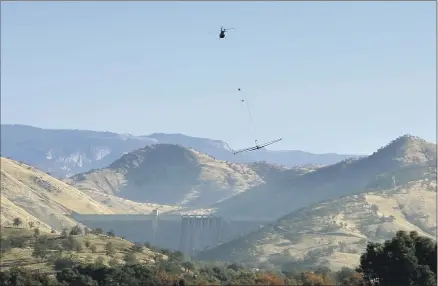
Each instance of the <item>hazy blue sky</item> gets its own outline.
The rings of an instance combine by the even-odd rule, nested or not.
[[[435,2],[195,2],[43,2],[1,3],[1,123],[19,123],[42,127],[102,130],[140,135],[155,132],[177,133],[225,140],[235,148],[252,144],[255,136],[261,141],[284,137],[273,149],[297,149],[314,152],[369,153],[399,136],[408,133],[436,142],[436,59]],[[236,89],[240,87],[249,101],[257,128],[255,133]],[[234,28],[225,40],[218,40],[218,31],[221,25]]]

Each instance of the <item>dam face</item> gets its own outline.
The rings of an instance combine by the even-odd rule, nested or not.
[[[173,250],[178,250],[186,254],[191,255],[195,252],[226,242],[243,235],[247,234],[260,228],[266,222],[254,221],[229,221],[217,216],[207,215],[159,215],[156,210],[153,214],[128,214],[106,215],[89,215],[73,213],[71,217],[81,223],[92,229],[97,228],[101,228],[106,232],[112,230],[118,236],[123,237],[129,241],[141,243],[148,242],[152,245]]]

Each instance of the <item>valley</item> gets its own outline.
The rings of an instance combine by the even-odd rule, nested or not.
[[[437,286],[437,236],[436,51],[436,3],[429,1],[394,2],[360,1],[356,3],[308,1],[256,1],[203,3],[199,2],[95,1],[54,3],[34,1],[2,1],[1,24],[0,222],[0,286],[144,286],[154,285],[183,286],[232,285],[371,286]]]
[[[316,264],[338,269],[356,260],[368,241],[381,241],[390,237],[398,230],[414,230],[427,237],[436,237],[436,204],[430,203],[436,201],[436,145],[406,134],[396,139],[369,156],[348,159],[329,165],[308,164],[292,167],[264,162],[237,163],[217,159],[213,156],[190,148],[166,143],[143,146],[125,154],[102,168],[75,174],[67,178],[57,179],[26,163],[2,157],[2,225],[11,226],[17,217],[25,228],[31,223],[47,231],[60,232],[64,229],[79,225],[112,231],[132,241],[153,243],[161,247],[182,251],[200,259],[217,259],[274,266],[289,263],[304,265]],[[185,221],[180,214],[191,215],[190,221]],[[220,217],[220,226],[211,223]]]

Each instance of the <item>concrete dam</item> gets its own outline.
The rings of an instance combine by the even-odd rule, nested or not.
[[[148,241],[151,245],[174,250],[178,250],[186,254],[191,255],[197,252],[231,240],[259,229],[270,222],[256,221],[238,221],[226,220],[221,217],[210,215],[187,215],[165,214],[159,215],[157,210],[150,214],[119,214],[113,215],[83,214],[73,213],[71,217],[81,223],[92,229],[97,228],[101,228],[106,232],[112,230],[118,236],[123,237],[129,241],[143,243]]]

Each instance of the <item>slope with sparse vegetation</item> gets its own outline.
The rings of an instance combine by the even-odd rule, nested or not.
[[[65,227],[72,227],[78,223],[69,216],[72,212],[86,214],[106,214],[129,213],[150,213],[154,208],[163,211],[175,210],[175,206],[166,206],[155,204],[139,203],[111,195],[100,192],[91,192],[86,193],[75,188],[29,165],[6,158],[1,157],[1,225],[12,225],[14,218],[19,218],[22,222],[21,227],[29,227],[29,224],[33,224],[46,231],[53,229],[60,230]]]
[[[197,207],[204,207],[222,200],[232,197],[264,182],[256,172],[245,164],[237,164],[216,160],[212,157],[181,146],[164,144],[145,147],[124,155],[105,169],[95,170],[85,173],[75,175],[66,181],[81,190],[87,193],[101,192],[140,202],[152,202],[165,205],[173,205]]]
[[[430,237],[436,235],[436,196],[436,145],[412,136],[402,136],[368,157],[348,160],[329,166],[312,166],[287,168],[262,162],[250,164],[237,164],[216,160],[212,157],[184,147],[173,145],[154,145],[126,154],[106,168],[76,175],[69,179],[69,186],[25,164],[2,158],[2,195],[2,219],[12,226],[16,217],[21,220],[20,226],[28,227],[30,221],[42,230],[59,229],[75,226],[77,222],[65,216],[74,211],[78,213],[148,213],[156,208],[163,212],[176,212],[196,207],[233,219],[245,218],[278,221],[249,236],[245,236],[201,253],[201,257],[220,257],[242,261],[260,262],[277,264],[290,259],[303,263],[329,264],[333,267],[340,267],[356,260],[365,240],[381,240],[393,235],[396,229],[416,230],[422,235]],[[210,205],[215,208],[206,209]]]
[[[292,261],[302,265],[321,265],[336,269],[349,265],[358,260],[359,254],[366,245],[367,241],[379,241],[390,238],[399,229],[410,231],[414,230],[426,237],[433,238],[437,235],[436,202],[437,197],[435,180],[418,180],[391,189],[359,194],[325,202],[313,205],[294,212],[280,219],[274,224],[265,227],[261,230],[200,253],[198,258],[205,259],[219,259],[245,262],[247,261],[277,265]]]
[[[248,192],[243,193],[215,205],[219,214],[229,217],[236,217],[256,219],[277,219],[295,210],[315,203],[350,195],[391,188],[394,184],[399,185],[422,179],[436,180],[436,144],[430,143],[416,137],[406,135],[398,138],[368,157],[356,159],[349,159],[333,165],[316,168],[310,171],[299,174],[294,170],[286,170],[281,177],[271,183],[258,186]]]
[[[111,232],[104,235],[100,229],[92,230],[75,226],[70,229],[65,229],[59,234],[40,231],[39,228],[28,229],[12,228],[1,228],[1,269],[8,269],[14,267],[25,267],[31,269],[38,269],[42,271],[50,271],[62,268],[63,264],[76,262],[85,263],[96,263],[108,265],[126,263],[151,263],[159,257],[163,259],[167,259],[165,253],[156,252],[141,244],[135,244],[124,239],[116,236]]]
[[[70,227],[78,223],[66,216],[73,211],[83,213],[110,214],[113,212],[102,204],[94,200],[82,192],[26,164],[2,157],[1,160],[1,207],[2,225],[10,225],[15,217],[19,217],[25,226],[32,222],[45,229],[49,229],[54,228],[59,230],[65,227]]]
[[[378,284],[384,286],[395,285],[436,286],[437,263],[436,242],[413,231],[409,232],[398,231],[396,235],[382,243],[369,243],[358,261],[352,264],[358,266],[355,270],[345,267],[336,272],[324,267],[315,267],[299,268],[293,264],[286,264],[276,268],[257,268],[237,263],[212,263],[185,261],[182,253],[162,249],[160,253],[151,253],[143,260],[137,259],[146,249],[138,244],[128,246],[120,244],[117,248],[115,242],[109,241],[104,246],[105,258],[99,256],[95,259],[91,256],[84,260],[78,259],[77,253],[85,252],[91,244],[90,239],[84,249],[79,239],[78,227],[73,234],[73,228],[69,235],[63,233],[63,238],[42,236],[36,233],[31,237],[22,236],[1,238],[1,254],[8,257],[15,248],[26,248],[26,243],[31,245],[32,256],[35,261],[13,260],[22,267],[5,267],[0,273],[0,285],[94,285],[173,285],[177,286],[190,285],[322,285],[361,286]],[[119,250],[124,252],[123,261],[119,261],[115,258]],[[97,253],[97,248],[93,247],[93,253]]]

